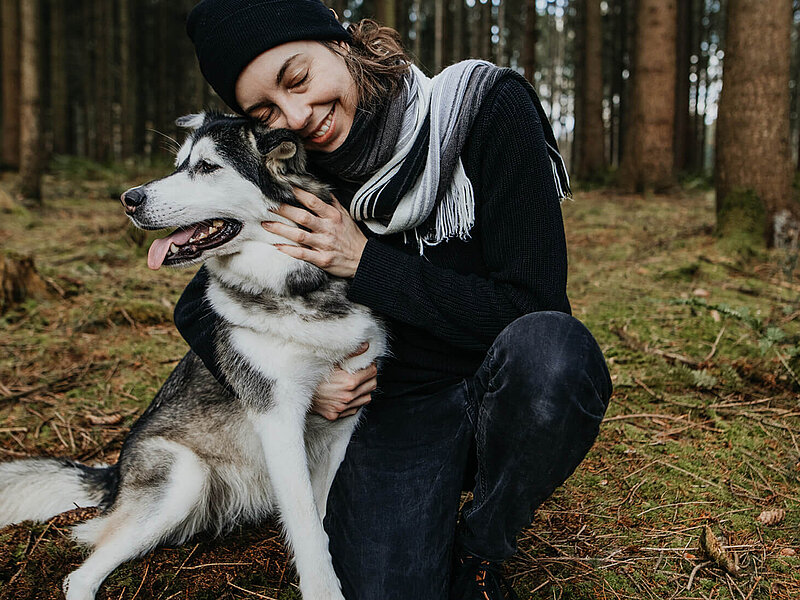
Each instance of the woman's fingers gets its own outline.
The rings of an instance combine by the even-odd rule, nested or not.
[[[329,218],[339,212],[336,207],[321,200],[313,194],[300,188],[294,187],[293,190],[295,196],[300,203],[315,214],[323,218]],[[288,207],[297,210],[303,210],[293,207]],[[338,203],[334,197],[334,203]]]
[[[323,241],[320,235],[310,231],[275,221],[262,222],[262,226],[268,231],[305,247],[313,247]]]

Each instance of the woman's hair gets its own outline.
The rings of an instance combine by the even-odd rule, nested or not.
[[[396,30],[383,26],[371,19],[364,19],[348,25],[348,31],[352,38],[349,52],[341,48],[338,43],[327,41],[321,42],[332,51],[344,59],[347,67],[356,84],[359,104],[364,108],[373,108],[399,93],[405,75],[409,70],[409,59],[402,46],[400,35]]]

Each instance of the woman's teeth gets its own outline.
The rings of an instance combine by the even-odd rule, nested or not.
[[[317,138],[321,137],[327,133],[330,127],[332,119],[333,114],[333,110],[332,108],[326,119],[320,129],[314,132],[311,137],[313,138]]]

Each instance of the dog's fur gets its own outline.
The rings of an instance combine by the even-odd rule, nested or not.
[[[122,200],[132,221],[142,229],[180,228],[168,238],[183,242],[165,253],[151,250],[151,266],[205,263],[211,277],[204,297],[221,319],[214,344],[220,368],[235,396],[219,384],[191,350],[180,362],[125,440],[118,465],[92,468],[65,459],[30,459],[0,464],[0,526],[28,519],[45,520],[75,506],[101,506],[103,515],[73,528],[75,539],[95,548],[86,561],[63,581],[68,600],[91,600],[103,580],[121,563],[146,553],[160,543],[180,543],[204,528],[222,533],[239,523],[257,521],[277,511],[294,555],[303,597],[308,600],[343,600],[339,583],[333,569],[322,524],[328,492],[357,421],[357,416],[330,421],[309,412],[313,391],[337,364],[352,372],[368,365],[384,352],[385,336],[382,326],[367,309],[346,299],[347,282],[276,250],[272,244],[287,241],[263,230],[260,221],[281,219],[271,212],[282,203],[296,203],[291,186],[301,187],[329,201],[329,191],[306,173],[304,151],[290,131],[270,130],[246,120],[217,114],[200,114],[178,120],[192,132],[178,154],[175,173],[126,192]],[[370,343],[367,353],[348,358],[365,341]],[[224,221],[213,236],[207,225]],[[194,240],[202,230],[208,239]]]

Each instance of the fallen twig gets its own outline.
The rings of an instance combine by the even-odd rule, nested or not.
[[[253,596],[267,600],[277,600],[276,598],[268,596],[243,588],[232,583],[228,575],[227,581],[227,585],[228,585],[240,591]]]

